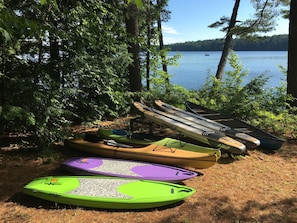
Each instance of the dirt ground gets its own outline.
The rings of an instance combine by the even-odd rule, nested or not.
[[[84,155],[62,146],[55,147],[52,154],[45,156],[36,156],[37,149],[19,149],[17,144],[1,145],[0,150],[0,222],[31,222],[56,222],[89,222],[103,222],[107,223],[120,222],[139,222],[143,223],[172,222],[194,223],[199,222],[218,223],[230,222],[234,223],[267,222],[289,223],[297,222],[297,143],[286,142],[280,150],[272,154],[268,154],[257,150],[249,151],[247,156],[232,158],[227,156],[221,158],[217,164],[207,169],[197,170],[201,175],[183,182],[186,186],[194,187],[198,191],[182,203],[172,206],[157,209],[137,211],[111,211],[81,208],[49,202],[22,194],[22,187],[36,177],[51,175],[63,175],[68,174],[59,169],[60,163],[73,156]]]

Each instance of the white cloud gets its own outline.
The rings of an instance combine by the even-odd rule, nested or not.
[[[171,37],[167,37],[165,34],[163,37],[164,44],[170,44],[175,43],[184,42],[186,41],[178,38]]]
[[[178,40],[177,39],[164,36],[163,37],[164,44],[169,44],[176,43]]]
[[[180,33],[172,27],[169,26],[165,24],[162,24],[162,29],[163,33],[172,34],[177,35]]]

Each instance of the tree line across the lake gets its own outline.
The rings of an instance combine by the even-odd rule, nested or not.
[[[288,51],[288,35],[275,35],[268,37],[260,37],[251,39],[247,39],[235,38],[232,43],[232,49],[236,51]],[[171,51],[222,51],[224,43],[224,39],[211,39],[213,40],[208,40],[190,41],[182,43],[176,43],[167,45],[168,49],[169,47]]]

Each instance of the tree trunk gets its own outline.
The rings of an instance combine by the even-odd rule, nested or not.
[[[288,52],[288,63],[287,82],[287,93],[292,95],[295,98],[297,98],[297,62],[296,64],[297,58],[297,7],[297,0],[291,0],[290,7],[290,12],[289,21],[290,19],[289,26],[289,31]],[[292,106],[296,106],[297,108],[297,100],[295,100],[290,102],[291,107]]]
[[[158,20],[157,22],[159,35],[159,46],[161,53],[162,69],[166,74],[167,72],[166,57],[163,51],[164,47],[162,31],[161,18],[161,11],[159,11]],[[169,78],[166,78],[166,84],[170,85],[169,84]],[[159,8],[160,6],[160,0],[157,0],[157,4]]]
[[[149,92],[150,88],[150,57],[151,39],[151,20],[151,0],[149,0],[148,5],[147,23],[147,49],[148,49],[146,53],[146,87]]]
[[[138,9],[136,5],[132,2],[128,4],[125,21],[126,23],[126,28],[128,36],[128,50],[129,54],[132,54],[133,62],[133,63],[129,65],[128,70],[129,68],[129,74],[130,90],[133,92],[140,92],[142,89],[141,77],[140,68],[140,59],[139,52],[140,54],[140,49],[137,38],[139,35],[138,13]]]
[[[226,37],[222,53],[218,67],[216,74],[216,78],[219,80],[221,80],[223,76],[224,70],[226,65],[229,52],[230,49],[232,44],[232,27],[233,29],[236,23],[237,14],[240,3],[240,0],[236,0],[233,10],[231,18],[226,36]]]
[[[59,89],[60,85],[60,73],[59,64],[60,60],[59,51],[59,46],[58,42],[57,37],[50,33],[49,40],[50,38],[50,64],[49,62],[50,67],[51,77],[54,82],[53,86],[52,86],[54,91],[55,90]]]

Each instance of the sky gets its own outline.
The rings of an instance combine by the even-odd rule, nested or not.
[[[181,42],[203,40],[210,39],[223,38],[225,34],[218,30],[221,28],[208,28],[209,25],[219,20],[223,16],[231,17],[234,1],[235,0],[168,0],[168,10],[171,11],[170,20],[167,22],[162,24],[164,43],[167,44]],[[241,0],[237,18],[239,20],[244,20],[252,17],[254,10],[249,0]],[[279,18],[277,21],[277,26],[275,31],[264,34],[268,36],[280,34],[288,34],[288,29],[289,21],[284,19]]]

